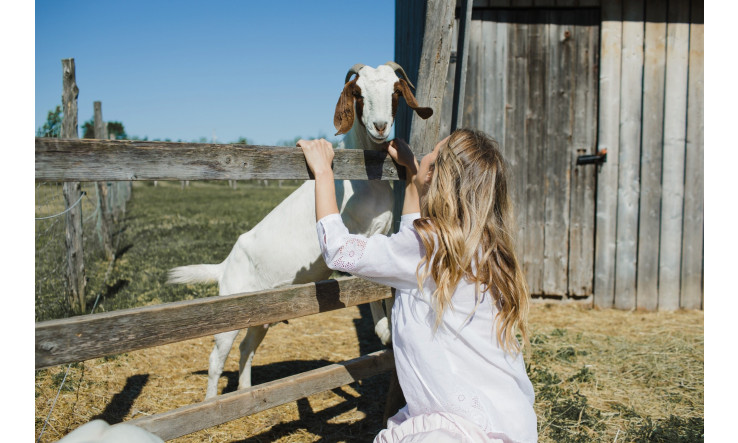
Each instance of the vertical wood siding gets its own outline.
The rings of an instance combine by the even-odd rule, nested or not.
[[[689,1],[670,1],[667,9],[666,64],[664,118],[664,139],[662,163],[662,185],[659,275],[659,309],[672,310],[679,308],[680,279],[684,194],[687,98],[687,83],[689,48]]]
[[[694,1],[691,5],[688,87],[686,158],[687,167],[685,175],[683,238],[681,280],[681,298],[680,307],[688,309],[702,309],[702,294],[704,221],[703,217],[704,179],[704,118],[703,89],[704,55],[703,45],[704,39],[704,7],[702,2]]]
[[[695,0],[658,0],[646,2],[623,0],[619,7],[613,2],[602,2],[602,29],[599,131],[599,149],[608,148],[608,161],[598,174],[596,271],[595,275],[595,305],[606,307],[672,310],[680,308],[700,309],[703,302],[703,127],[703,3]],[[620,78],[615,81],[618,66]]]
[[[638,226],[639,196],[640,187],[639,178],[641,142],[641,121],[644,31],[644,4],[639,0],[623,0],[622,47],[620,89],[620,142],[617,198],[616,235],[617,246],[615,264],[615,307],[622,309],[633,309],[636,305],[636,269]]]
[[[667,0],[654,0],[646,3],[645,13],[643,95],[641,155],[640,163],[641,173],[637,271],[637,308],[655,310],[658,306],[658,269],[660,226],[661,172],[663,137],[664,99],[664,80],[666,60],[666,16]]]
[[[468,63],[462,120],[464,126],[482,129],[498,140],[511,170],[510,188],[518,224],[516,249],[533,295],[592,297],[594,306],[627,309],[698,309],[703,306],[704,246],[703,192],[704,138],[703,105],[704,35],[703,3],[697,0],[612,0],[555,0],[545,1],[475,0],[469,30]],[[599,166],[575,165],[578,156],[607,150],[607,162]],[[450,127],[450,106],[444,106],[444,128]],[[451,100],[454,85],[447,85],[444,100]]]

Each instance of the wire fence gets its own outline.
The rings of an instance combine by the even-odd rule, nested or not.
[[[39,182],[35,188],[35,321],[40,321],[71,316],[75,313],[68,301],[67,294],[70,289],[67,276],[68,260],[66,241],[66,212],[75,206],[81,206],[83,233],[83,253],[87,283],[86,299],[91,303],[106,287],[106,276],[112,263],[107,257],[104,249],[101,226],[103,214],[97,187],[95,183],[83,183],[81,198],[68,207],[65,203],[61,183]],[[108,190],[107,199],[112,229],[111,233],[114,250],[117,250],[125,218],[126,203],[131,198],[131,187],[129,182],[106,183]]]

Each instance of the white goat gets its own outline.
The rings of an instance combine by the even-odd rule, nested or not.
[[[290,284],[299,284],[327,279],[332,272],[323,261],[316,233],[314,192],[315,182],[311,180],[306,182],[285,199],[251,230],[241,235],[227,258],[221,264],[205,264],[180,267],[170,270],[169,283],[209,282],[218,281],[220,295],[259,291]],[[403,96],[408,104],[423,118],[431,117],[433,111],[429,108],[419,107],[411,91],[411,85],[403,69],[393,61],[375,68],[359,64],[353,66],[346,75],[345,84],[335,109],[334,124],[339,134],[347,134],[337,148],[372,150],[381,150],[393,124],[399,97]],[[350,232],[369,236],[378,233],[387,234],[391,228],[393,197],[389,183],[385,181],[336,180],[336,190],[338,203],[342,218]],[[217,396],[217,382],[222,373],[226,358],[239,331],[215,334],[215,345],[210,357],[206,398]],[[264,338],[269,325],[250,327],[240,346],[239,389],[251,387],[251,365],[255,351]],[[377,335],[386,346],[390,341],[390,326],[380,301],[372,303],[371,309]],[[399,71],[401,78],[394,71]]]
[[[57,442],[58,443],[128,443],[132,442],[141,443],[164,443],[164,440],[148,431],[130,424],[124,423],[119,423],[111,426],[103,420],[97,419],[80,426]]]

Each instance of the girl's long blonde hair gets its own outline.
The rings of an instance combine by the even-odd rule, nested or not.
[[[482,132],[468,129],[459,129],[450,136],[447,145],[440,147],[425,197],[421,201],[421,217],[413,223],[427,251],[417,268],[419,286],[430,275],[437,286],[433,294],[436,314],[436,327],[440,326],[444,310],[450,303],[456,287],[462,278],[475,283],[478,295],[486,291],[493,297],[499,309],[496,334],[501,347],[508,352],[519,352],[529,342],[527,323],[529,304],[529,294],[526,282],[514,252],[512,207],[509,199],[505,164],[496,142]],[[520,331],[523,342],[522,347],[516,338],[516,330]]]

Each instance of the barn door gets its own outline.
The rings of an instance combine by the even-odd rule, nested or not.
[[[593,287],[595,174],[596,166],[575,164],[578,156],[596,154],[599,23],[599,9],[474,9],[470,26],[467,79],[462,126],[481,128],[499,141],[511,168],[513,197],[518,225],[517,248],[532,294],[580,296],[591,296]]]

